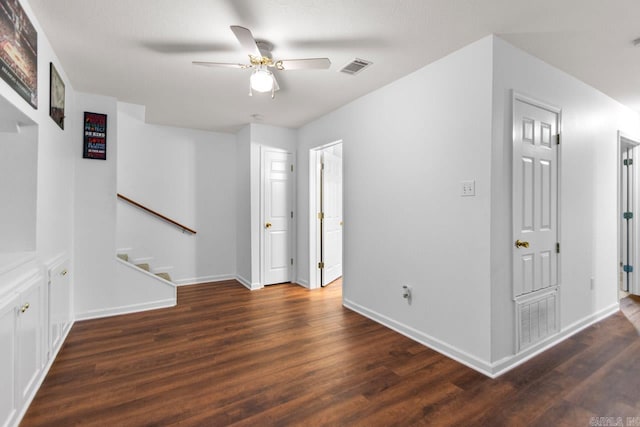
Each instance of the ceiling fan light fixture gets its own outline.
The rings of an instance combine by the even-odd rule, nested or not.
[[[255,70],[251,75],[250,80],[251,89],[261,93],[272,91],[274,86],[274,82],[273,75],[270,71],[264,68],[260,67]]]

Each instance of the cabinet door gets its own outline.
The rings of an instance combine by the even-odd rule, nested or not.
[[[42,367],[42,337],[44,313],[43,300],[43,278],[38,276],[19,296],[18,301],[17,332],[17,357],[18,389],[20,402],[25,402],[32,391]]]
[[[5,426],[10,425],[16,414],[17,402],[15,384],[15,342],[16,320],[16,310],[15,312],[16,299],[14,298],[0,304],[0,408],[0,426]]]
[[[68,261],[58,267],[50,270],[49,293],[49,312],[50,320],[49,324],[50,350],[55,351],[61,344],[61,339],[70,323],[71,319],[71,291]]]

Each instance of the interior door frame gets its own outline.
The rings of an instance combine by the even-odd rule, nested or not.
[[[559,135],[562,135],[562,109],[554,105],[539,100],[512,89],[511,120],[511,129],[512,134],[511,141],[511,154],[513,151],[513,147],[515,136],[514,125],[516,121],[515,114],[515,109],[516,101],[524,102],[539,108],[544,109],[557,114],[557,130]],[[557,228],[556,232],[557,238],[557,242],[560,243],[560,251],[557,255],[557,287],[561,287],[562,267],[562,244],[561,240],[562,232],[561,213],[562,167],[562,141],[557,146],[557,165],[556,220]],[[511,210],[510,214],[511,218],[510,245],[515,241],[513,226],[514,217]],[[512,283],[512,297],[515,302],[517,299],[515,293],[515,287]],[[511,171],[511,178],[513,175],[513,153],[510,157]],[[513,260],[511,256],[511,280],[513,280],[513,271],[514,267]],[[512,210],[513,202],[513,188],[510,195],[511,201],[511,205],[508,209]]]
[[[265,216],[265,186],[266,178],[265,161],[267,152],[278,152],[287,154],[291,156],[291,163],[293,167],[289,188],[291,204],[291,210],[295,214],[290,218],[289,241],[289,246],[290,256],[294,261],[289,268],[289,281],[293,284],[296,271],[295,252],[296,230],[296,218],[295,209],[296,205],[295,190],[296,176],[295,157],[291,151],[284,149],[260,145],[260,200],[259,204],[260,208],[259,222],[259,249],[260,253],[259,257],[260,263],[259,273],[261,286],[265,287],[265,269],[266,265],[265,258],[265,246],[264,225],[266,221]]]
[[[623,215],[622,180],[623,165],[621,161],[624,148],[631,146],[634,150],[640,147],[640,139],[627,134],[619,130],[617,133],[617,154],[616,158],[617,166],[617,240],[618,253],[617,260],[617,269],[619,281],[617,281],[618,299],[622,297],[621,292],[632,293],[631,287],[626,291],[620,287],[623,281],[623,272],[621,268],[624,263],[622,256],[622,227]],[[635,220],[633,231],[632,241],[634,248],[635,261],[639,259],[637,252],[640,247],[639,243],[638,222]],[[636,174],[633,181],[634,187],[634,203],[634,219],[636,219],[635,215],[640,215],[638,208],[639,203],[638,190],[638,175]],[[633,283],[637,284],[637,276],[634,275]],[[640,268],[640,266],[635,265],[635,268]],[[637,160],[640,161],[640,155]]]
[[[559,137],[559,144],[557,144],[557,158],[556,207],[557,241],[560,245],[560,250],[557,254],[557,283],[555,287],[556,301],[555,317],[558,327],[558,333],[561,329],[561,315],[562,293],[560,289],[562,285],[562,226],[561,217],[562,207],[561,203],[562,185],[562,148],[564,144],[562,136],[563,132],[562,119],[562,109],[554,105],[543,102],[533,97],[524,94],[512,89],[511,104],[511,118],[509,131],[511,132],[510,156],[509,163],[511,167],[510,179],[513,177],[513,153],[514,141],[516,137],[514,126],[516,122],[515,111],[516,101],[524,102],[539,108],[544,109],[557,114],[557,130]],[[514,332],[515,338],[513,347],[515,355],[524,350],[520,348],[520,316],[518,302],[530,298],[530,294],[518,297],[515,294],[515,287],[512,281],[512,291],[514,318]],[[509,205],[511,221],[510,240],[509,245],[513,244],[515,240],[513,222],[514,222],[513,213],[513,187],[510,193],[511,204]],[[513,256],[510,256],[510,277],[513,282],[514,270],[515,266]],[[550,293],[548,289],[541,294]]]
[[[314,147],[309,150],[309,249],[309,289],[316,289],[321,288],[321,271],[317,266],[320,261],[321,253],[321,225],[317,215],[321,203],[320,199],[321,195],[319,189],[321,178],[321,172],[319,166],[321,159],[322,151],[333,146],[344,143],[342,139],[340,139],[320,146]]]

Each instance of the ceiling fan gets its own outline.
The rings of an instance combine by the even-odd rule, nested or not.
[[[256,41],[250,30],[241,26],[231,26],[230,28],[244,49],[248,51],[249,60],[249,64],[208,62],[198,61],[193,61],[193,64],[202,66],[232,68],[244,69],[251,68],[254,70],[250,77],[250,84],[249,95],[252,96],[252,91],[263,92],[271,92],[271,97],[274,98],[276,92],[279,88],[277,81],[273,72],[268,69],[273,68],[280,71],[284,71],[306,69],[326,69],[330,67],[331,63],[328,58],[316,58],[277,60],[272,59],[270,52],[273,47],[270,43],[262,41]]]

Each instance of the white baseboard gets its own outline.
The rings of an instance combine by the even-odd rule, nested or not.
[[[492,373],[491,377],[495,378],[520,365],[590,326],[614,314],[619,311],[619,303],[614,303],[608,307],[586,317],[562,329],[558,334],[554,335],[527,349],[515,355],[508,356],[492,364]]]
[[[236,279],[236,276],[231,274],[227,274],[223,275],[219,275],[205,276],[193,278],[179,279],[174,279],[172,282],[178,286],[186,286],[190,285],[201,284],[211,282],[217,282]]]
[[[491,378],[495,378],[520,365],[575,334],[592,325],[619,311],[619,302],[584,318],[568,326],[557,334],[542,341],[518,354],[511,355],[493,363],[489,363],[431,336],[364,307],[345,298],[342,305],[422,344]]]
[[[262,289],[264,286],[258,283],[252,283],[243,277],[238,275],[237,274],[234,278],[244,286],[248,289],[253,291],[254,290]]]
[[[438,339],[428,335],[409,326],[396,321],[386,316],[366,308],[345,298],[342,303],[346,307],[399,333],[467,366],[487,376],[491,377],[491,364],[476,357],[464,351],[450,345]]]
[[[75,317],[76,321],[94,319],[118,315],[127,314],[151,310],[176,306],[176,299],[165,299],[156,301],[117,307],[104,309],[91,310],[81,313],[76,313]]]
[[[298,279],[293,283],[295,283],[308,289],[310,288],[308,281],[300,279]]]

